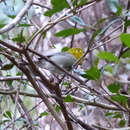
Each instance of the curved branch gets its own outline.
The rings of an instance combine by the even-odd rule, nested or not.
[[[19,13],[10,23],[6,25],[1,29],[0,30],[0,34],[1,34],[10,30],[16,26],[27,12],[30,7],[31,7],[33,0],[28,0],[24,7],[23,8]]]

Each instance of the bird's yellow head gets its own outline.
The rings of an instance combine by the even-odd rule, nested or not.
[[[79,48],[70,48],[70,50],[69,48],[67,52],[73,55],[74,55],[77,60],[81,58],[84,54],[84,53],[83,49]]]

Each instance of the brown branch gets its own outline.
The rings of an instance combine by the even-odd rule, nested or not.
[[[73,129],[70,118],[69,118],[67,110],[63,100],[61,94],[60,86],[59,85],[55,87],[55,92],[57,97],[58,95],[58,101],[57,98],[55,98],[56,100],[59,104],[62,112],[66,121],[68,128],[68,130],[73,130]],[[60,97],[60,101],[59,99]]]
[[[92,102],[82,98],[71,95],[72,99],[73,98],[75,102],[80,103],[87,105],[98,107],[103,108],[101,109],[115,110],[119,111],[122,110],[118,108],[113,106],[114,105],[109,105],[101,103],[95,102],[97,101]],[[0,89],[0,94],[7,95],[17,94],[15,93],[18,91],[14,90],[6,90]],[[35,94],[33,94],[25,92],[20,91],[19,93],[20,95],[32,97],[36,98],[40,98],[39,95]],[[56,95],[52,94],[49,94],[45,96],[49,97],[47,98],[51,97],[56,99],[56,97],[59,101],[61,98],[59,99]],[[62,96],[62,99],[65,99],[66,96]]]
[[[25,50],[25,55],[27,59],[30,63],[31,67],[30,65],[31,69],[32,69],[36,71],[36,73],[39,73],[44,85],[47,87],[49,86],[50,90],[52,87],[52,90],[54,90],[58,97],[62,99],[60,100],[57,100],[61,108],[61,110],[63,114],[66,121],[67,127],[68,125],[68,130],[73,130],[73,128],[70,120],[68,116],[66,108],[63,102],[61,95],[61,91],[59,87],[59,86],[52,84],[42,75],[42,72],[40,75],[40,70],[39,72],[35,65],[26,51]],[[54,117],[56,118],[55,115]]]
[[[39,3],[33,2],[32,5],[34,5],[38,6],[42,8],[44,8],[48,10],[52,9],[48,7]]]
[[[16,45],[9,43],[8,43],[4,41],[0,40],[0,44],[3,45],[3,46],[8,48],[12,50],[17,52],[22,53],[22,49],[18,48]],[[1,46],[0,45],[0,47],[1,47]]]
[[[52,106],[50,106],[51,104],[50,105],[49,101],[44,93],[41,88],[36,86],[37,85],[34,86],[33,84],[34,88],[42,99],[51,112],[54,117],[64,130],[68,130],[67,129],[66,125],[62,122],[58,115]],[[58,87],[50,83],[38,69],[31,59],[27,52],[26,51],[25,49],[25,56],[29,62],[31,66],[30,65],[31,69],[32,69],[37,73],[38,73],[40,77],[43,82],[42,82],[45,86],[50,88],[50,89],[54,90],[54,88]],[[31,78],[27,73],[26,75],[28,78],[29,80]],[[32,82],[31,80],[30,82]]]
[[[83,128],[86,130],[94,130],[94,128],[93,128],[86,123],[85,123],[79,119],[75,116],[70,113],[69,114],[71,117],[71,121],[72,119],[74,123],[75,121],[76,125],[78,123],[81,127],[82,125],[82,129]]]
[[[45,94],[41,88],[41,87],[38,86],[38,85],[31,75],[28,69],[29,68],[23,67],[25,66],[20,66],[15,60],[14,58],[9,56],[10,55],[4,54],[10,61],[14,64],[25,74],[32,85],[39,95],[40,97],[46,105],[50,111],[53,116],[54,116],[56,120],[60,125],[63,129],[63,130],[67,130],[67,128],[63,121],[62,121],[57,113],[54,108],[50,101],[48,100]],[[47,84],[53,86],[48,82],[46,80],[46,78],[44,82],[49,83]],[[25,53],[26,57],[27,56],[29,55],[26,55],[26,50]],[[38,71],[41,75],[43,74]],[[36,70],[38,69],[36,68],[35,68]],[[30,62],[30,59],[29,60]]]

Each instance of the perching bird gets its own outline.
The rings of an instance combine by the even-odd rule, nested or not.
[[[82,49],[80,48],[71,48],[69,49],[65,52],[61,52],[53,54],[47,57],[51,58],[49,59],[51,60],[58,65],[66,70],[71,70],[72,66],[76,61],[82,57],[84,53]],[[40,58],[37,64],[38,66],[44,69],[46,69],[50,71],[52,73],[62,74],[63,72],[58,69],[57,67],[52,64],[41,58]]]

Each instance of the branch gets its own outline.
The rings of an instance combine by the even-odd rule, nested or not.
[[[26,114],[30,113],[30,112],[40,105],[43,101],[40,101],[39,103],[34,106],[34,107],[27,111],[27,113],[21,114],[16,120],[15,118],[15,122],[24,117],[25,115],[26,117]],[[3,129],[6,130],[8,128],[9,128],[12,123],[9,123],[8,126],[7,126]]]
[[[0,81],[7,81],[20,80],[28,80],[27,77],[23,76],[5,76],[7,77],[3,76],[0,76]],[[35,79],[40,81],[41,79],[38,77],[35,78]]]
[[[28,48],[29,51],[42,58],[50,63],[55,66],[64,73],[71,77],[82,84],[84,83],[81,79],[71,74],[63,68],[58,65],[47,57],[43,55],[32,49]]]
[[[36,90],[40,97],[46,105],[50,111],[52,115],[53,115],[56,120],[60,125],[63,129],[63,130],[67,130],[67,126],[66,125],[60,118],[53,106],[46,96],[42,89],[41,90],[41,86],[40,88],[33,79],[32,77],[28,72],[23,69],[25,68],[21,68],[22,70],[26,75],[33,86],[35,90]],[[39,70],[36,66],[31,59],[31,58],[28,53],[26,49],[24,53],[24,54],[28,61],[30,65],[30,68],[35,70],[33,71],[37,73],[38,73],[40,77],[43,82],[42,83],[48,88],[49,86],[50,90],[54,90],[54,88],[58,87],[54,85],[49,82],[45,77]]]
[[[38,6],[42,8],[44,8],[48,10],[52,9],[48,7],[39,3],[35,2],[33,2],[32,5],[34,5]]]
[[[17,80],[29,80],[25,77],[21,76],[15,76],[11,77],[13,76],[9,76],[3,77],[5,76],[0,76],[0,81],[4,81]]]
[[[47,24],[43,26],[36,32],[35,33],[30,39],[28,42],[28,48],[29,46],[33,40],[34,39],[36,38],[38,34],[43,33],[47,31],[52,28],[52,27],[58,23],[67,19],[71,17],[81,11],[84,10],[97,2],[102,1],[100,0],[93,0],[88,2],[87,2],[85,6],[81,8],[76,10],[76,8],[70,9],[69,9],[59,17],[57,19],[53,20],[53,23],[52,21],[47,23]],[[75,14],[71,13],[74,12],[75,12]],[[70,13],[72,14],[69,14]]]
[[[54,108],[52,104],[48,99],[43,91],[39,85],[38,87],[38,85],[31,75],[29,71],[25,66],[21,66],[16,62],[14,58],[6,54],[3,54],[14,64],[25,74],[32,85],[39,95],[39,96],[43,101],[49,110],[56,120],[60,125],[63,129],[63,130],[67,130],[67,128],[65,124],[60,118],[58,114]],[[48,84],[52,86],[49,82]],[[26,54],[26,51],[25,52]]]
[[[17,90],[13,89],[15,90],[9,90],[5,89],[4,91],[4,89],[0,89],[0,94],[6,95],[10,95],[18,93],[17,92]],[[19,94],[25,96],[34,97],[37,98],[35,97],[39,98],[39,95],[35,94],[28,93],[20,91]]]
[[[74,102],[81,103],[87,105],[98,107],[103,109],[114,110],[119,111],[122,110],[118,108],[113,106],[114,105],[109,105],[101,103],[95,102],[96,101],[92,102],[82,98],[71,95],[71,96],[74,100]],[[9,95],[16,94],[17,92],[17,90],[6,90],[0,89],[0,94]],[[40,96],[36,94],[33,94],[25,92],[20,91],[19,94],[25,96],[33,97],[36,98],[40,98]],[[56,95],[52,94],[47,94],[49,95],[45,95],[49,98],[52,97],[53,98],[57,98]],[[67,97],[66,96],[62,96],[63,99]],[[59,98],[58,99],[59,101]]]
[[[10,23],[6,25],[1,29],[0,30],[0,34],[1,34],[10,30],[16,26],[21,20],[23,17],[28,11],[32,4],[33,0],[28,0],[23,8],[19,13]]]
[[[70,115],[72,119],[70,120],[72,120],[77,124],[78,123],[81,127],[82,125],[82,129],[83,128],[86,130],[94,130],[94,128],[93,128],[86,123],[85,123],[79,119],[77,119],[77,117],[72,115],[70,112],[69,115]]]
[[[103,130],[130,130],[130,127],[118,128],[107,128],[100,126],[96,125],[92,125],[93,127]]]
[[[114,105],[109,105],[101,103],[98,103],[94,101],[95,102],[92,102],[82,98],[74,96],[71,96],[74,100],[75,101],[79,103],[82,103],[86,105],[89,105],[102,108],[103,109],[116,110],[122,110],[118,108],[113,106]],[[64,97],[65,99],[65,96]]]
[[[8,43],[4,41],[0,40],[0,44],[4,46],[4,47],[7,47],[12,50],[17,52],[22,53],[22,49],[18,48],[17,46],[13,44],[13,45],[10,43]],[[0,46],[0,48],[4,48],[2,47]],[[6,49],[7,48],[5,48],[5,49]]]
[[[33,121],[30,115],[30,112],[29,114],[25,106],[24,105],[24,104],[19,96],[18,95],[18,100],[19,106],[18,107],[20,112],[20,109],[22,109],[24,113],[25,114],[21,114],[24,115],[25,119],[27,119],[29,126],[32,126],[33,129]],[[15,96],[11,95],[11,97],[14,103],[15,103]],[[16,118],[14,121],[10,123],[10,125],[15,122],[16,122]],[[5,129],[9,128],[8,127],[7,125]]]

